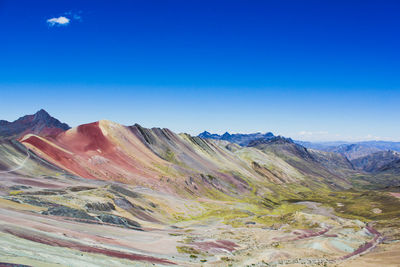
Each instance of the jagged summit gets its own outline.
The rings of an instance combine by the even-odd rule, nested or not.
[[[216,134],[211,134],[210,132],[206,131],[205,131],[201,133],[197,136],[199,137],[207,139],[220,139],[221,137],[220,135]]]
[[[63,123],[53,117],[44,109],[41,109],[34,114],[30,115],[26,115],[12,122],[9,122],[4,120],[0,121],[0,138],[7,139],[17,139],[25,135],[30,133],[45,136],[50,136],[55,135],[71,128],[65,123]]]
[[[270,132],[265,133],[265,134],[258,132],[259,133],[243,134],[238,133],[236,134],[230,134],[229,132],[225,132],[223,135],[213,134],[207,131],[204,131],[197,136],[199,137],[209,139],[223,140],[238,144],[242,146],[246,146],[251,142],[254,140],[261,139],[269,139],[275,136]]]
[[[35,115],[42,116],[46,116],[50,117],[49,113],[45,110],[43,109],[41,109],[35,113]]]

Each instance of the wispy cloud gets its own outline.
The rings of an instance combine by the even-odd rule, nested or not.
[[[82,11],[76,11],[78,12],[73,11],[70,11],[63,13],[67,16],[71,17],[71,21],[72,20],[82,21],[82,16],[81,18]]]
[[[69,24],[70,23],[70,19],[66,17],[62,16],[61,16],[56,18],[56,17],[48,19],[47,22],[50,26],[54,26],[59,25],[65,26]]]

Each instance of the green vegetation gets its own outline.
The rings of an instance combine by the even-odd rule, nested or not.
[[[185,254],[189,254],[193,255],[195,254],[199,255],[200,253],[201,252],[192,247],[186,246],[177,246],[176,248],[179,253]]]
[[[219,258],[223,261],[228,262],[230,262],[234,260],[228,257],[224,257],[226,256]]]
[[[322,194],[318,192],[313,192],[305,194],[302,198],[294,199],[288,199],[289,202],[308,201],[318,202],[324,205],[331,207],[335,210],[336,215],[346,218],[353,219],[358,219],[364,221],[391,219],[399,218],[400,214],[400,209],[398,209],[400,202],[399,200],[385,192],[373,191],[366,191],[346,190],[348,191],[333,192],[326,194]],[[383,211],[379,214],[372,212],[373,208],[378,208]],[[341,206],[337,204],[341,202]]]
[[[186,236],[182,241],[178,241],[185,244],[189,244],[193,242],[194,241],[194,237],[190,236]]]
[[[9,191],[9,195],[11,196],[18,195],[23,193],[23,191],[19,190],[12,190],[14,191]]]
[[[173,163],[176,163],[176,160],[174,152],[168,148],[167,149],[162,157],[166,160]]]
[[[297,214],[306,207],[296,203],[303,201],[317,202],[327,207],[331,207],[337,216],[350,219],[357,219],[365,222],[372,221],[380,221],[386,225],[393,225],[393,220],[400,217],[399,200],[385,192],[360,190],[350,190],[334,191],[324,184],[320,184],[316,187],[308,182],[302,182],[299,184],[288,184],[278,185],[270,183],[261,183],[253,188],[262,187],[269,189],[271,193],[259,195],[256,189],[244,194],[239,198],[234,198],[216,190],[209,190],[209,195],[213,195],[214,201],[206,202],[201,204],[205,211],[200,214],[195,215],[187,214],[178,214],[174,216],[177,221],[202,221],[217,220],[235,227],[250,227],[251,224],[255,223],[265,227],[278,228],[283,225],[288,225],[288,229],[312,229],[320,227],[318,223],[311,221],[303,216]],[[373,213],[374,208],[382,210],[382,213]]]
[[[387,171],[389,172],[384,172],[376,174],[358,174],[350,178],[350,180],[354,188],[357,188],[366,190],[370,190],[383,189],[388,186],[398,185],[400,180],[400,173],[392,172]]]

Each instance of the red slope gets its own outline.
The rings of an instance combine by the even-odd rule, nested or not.
[[[46,159],[57,165],[62,168],[72,172],[80,176],[87,178],[95,178],[95,177],[80,167],[79,163],[72,160],[74,156],[62,150],[55,147],[51,144],[36,136],[33,135],[22,141],[24,145],[29,145],[27,146],[42,155],[44,154]]]
[[[160,173],[150,168],[155,162],[159,164],[166,164],[162,160],[155,155],[151,150],[144,145],[140,146],[136,136],[132,134],[129,130],[125,130],[123,126],[103,121],[82,125],[78,127],[62,133],[52,138],[44,138],[32,135],[24,137],[21,142],[28,147],[36,152],[41,156],[53,163],[77,175],[87,178],[93,178],[105,180],[112,180],[129,183],[136,183],[145,181],[151,184],[155,184],[158,180]],[[118,138],[123,139],[124,145],[129,147],[121,147]],[[126,135],[118,136],[119,131]],[[108,130],[112,132],[106,132],[107,137],[104,132]]]

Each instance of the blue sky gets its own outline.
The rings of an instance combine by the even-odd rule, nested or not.
[[[396,1],[153,1],[82,1],[62,0],[36,1],[0,0],[0,65],[1,119],[13,120],[25,114],[30,114],[41,108],[73,126],[101,119],[108,119],[127,125],[138,123],[148,127],[167,127],[175,131],[196,134],[204,130],[218,133],[268,131],[298,139],[309,140],[366,140],[375,139],[400,140],[400,51],[400,3]]]

